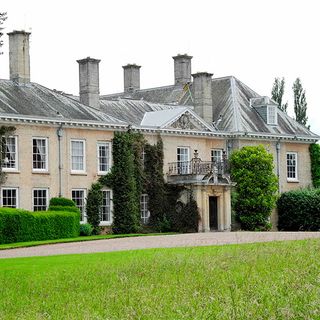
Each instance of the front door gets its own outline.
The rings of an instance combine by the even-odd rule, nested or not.
[[[209,220],[210,230],[217,230],[218,228],[218,198],[214,196],[210,196],[209,199]]]

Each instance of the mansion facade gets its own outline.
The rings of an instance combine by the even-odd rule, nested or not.
[[[174,56],[174,84],[162,87],[140,90],[140,66],[133,64],[123,66],[124,78],[124,89],[121,93],[100,95],[99,80],[99,60],[88,57],[78,61],[80,95],[75,97],[30,81],[29,33],[24,31],[14,31],[9,34],[10,80],[0,79],[0,126],[15,126],[14,134],[2,138],[4,151],[2,170],[7,173],[6,181],[1,185],[0,206],[15,207],[34,211],[47,210],[50,198],[62,196],[73,199],[81,211],[81,221],[86,222],[85,204],[87,194],[93,182],[110,171],[112,164],[112,140],[115,132],[130,130],[142,133],[149,143],[155,144],[161,136],[164,148],[164,175],[168,183],[182,185],[191,190],[198,205],[200,213],[199,231],[228,231],[231,227],[231,189],[233,185],[228,171],[228,158],[232,151],[248,145],[263,144],[274,157],[274,170],[279,179],[279,191],[282,192],[311,185],[311,173],[309,145],[316,142],[319,137],[281,111],[270,98],[259,95],[235,77],[212,78],[212,74],[205,72],[191,74],[191,57],[185,54]],[[103,204],[101,212],[101,226],[112,225],[112,189],[104,188],[103,193]],[[147,223],[149,215],[147,193],[141,196],[141,218],[143,223]],[[272,222],[276,226],[276,215]]]

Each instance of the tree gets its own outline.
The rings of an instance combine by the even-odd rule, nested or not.
[[[275,78],[271,93],[271,97],[274,101],[278,103],[278,107],[283,111],[285,112],[287,111],[288,103],[282,104],[283,94],[284,94],[285,82],[284,78],[283,77],[280,81],[280,78]]]
[[[292,89],[293,87],[294,97],[294,110],[297,122],[309,128],[309,126],[307,126],[307,122],[308,118],[306,115],[307,108],[307,104],[305,95],[305,91],[302,86],[301,82],[299,78],[297,78],[294,83]]]
[[[313,186],[316,188],[320,188],[320,145],[318,144],[311,144],[309,148],[310,153],[311,165],[311,171]]]
[[[238,196],[235,206],[236,216],[240,222],[243,229],[248,230],[268,230],[270,226],[269,220],[271,212],[275,205],[278,186],[277,185],[277,178],[273,171],[273,156],[267,152],[263,145],[257,146],[247,146],[233,153],[230,158],[231,174],[233,181],[236,182],[236,189]]]
[[[3,35],[2,30],[5,28],[1,27],[1,26],[7,18],[7,13],[5,12],[1,13],[0,11],[0,48],[1,48],[3,44],[3,40],[2,42],[1,38]],[[2,54],[1,50],[0,53],[1,54]]]
[[[93,183],[88,193],[86,205],[86,211],[88,222],[92,225],[94,234],[99,234],[100,213],[102,204],[102,186],[99,182],[97,183]]]

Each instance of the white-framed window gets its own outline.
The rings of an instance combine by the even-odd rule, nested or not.
[[[289,152],[286,154],[287,168],[287,177],[288,181],[297,181],[298,179],[298,154],[295,152]]]
[[[18,208],[18,188],[3,187],[2,189],[1,187],[1,206],[3,207]]]
[[[83,173],[87,170],[85,165],[86,161],[85,156],[85,140],[80,140],[72,139],[71,142],[71,172],[76,173]]]
[[[80,221],[82,222],[86,222],[85,206],[86,202],[85,203],[86,195],[86,189],[72,189],[72,200],[73,200],[80,211]]]
[[[107,225],[112,223],[112,214],[111,195],[112,194],[111,190],[102,190],[102,203],[100,217],[100,221],[102,225]]]
[[[268,105],[267,108],[267,124],[273,125],[277,125],[277,106],[272,105]]]
[[[49,192],[47,188],[37,188],[33,189],[33,211],[45,211],[47,210],[49,201],[48,202],[49,196]]]
[[[222,149],[211,149],[211,162],[216,163],[220,163],[222,160],[222,156],[223,154]]]
[[[32,166],[33,171],[48,171],[48,138],[34,137],[32,140],[33,147],[32,150],[33,155]]]
[[[141,151],[141,156],[140,161],[141,159],[142,168],[145,169],[145,158],[146,154],[144,146]]]
[[[147,224],[149,222],[150,214],[149,210],[148,209],[148,203],[149,199],[147,194],[142,194],[140,198],[140,206],[141,220],[143,224]]]
[[[110,171],[110,143],[108,142],[98,142],[97,145],[97,149],[98,169],[98,173],[100,174],[104,174]]]
[[[188,174],[190,170],[189,171],[190,152],[190,148],[188,147],[178,147],[177,150],[177,164],[178,174]]]
[[[2,143],[4,150],[5,153],[3,161],[2,166],[3,171],[7,172],[8,171],[14,171],[18,170],[18,155],[17,140],[17,136],[10,136],[8,137],[2,137]]]

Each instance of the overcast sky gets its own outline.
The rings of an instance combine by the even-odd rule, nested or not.
[[[123,91],[123,73],[122,66],[128,63],[136,63],[141,65],[141,88],[153,87],[173,84],[173,63],[172,56],[182,52],[192,55],[192,72],[205,71],[213,73],[215,77],[233,75],[239,79],[261,95],[270,95],[274,77],[284,77],[286,81],[285,101],[289,101],[289,115],[293,116],[292,83],[299,76],[306,91],[309,122],[312,131],[320,135],[320,95],[320,83],[318,75],[320,71],[320,44],[319,40],[320,20],[317,0],[199,0],[195,1],[165,0],[156,1],[146,0],[72,1],[64,0],[45,1],[33,0],[1,0],[0,12],[7,11],[8,19],[5,24],[5,32],[22,29],[32,32],[30,48],[31,62],[31,80],[52,89],[56,89],[75,94],[79,93],[77,60],[89,56],[100,60],[100,93],[105,94]],[[3,54],[0,58],[0,78],[9,79],[8,54],[8,38],[4,36]]]

